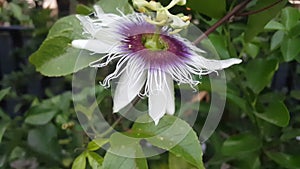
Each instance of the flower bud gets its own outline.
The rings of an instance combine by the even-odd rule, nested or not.
[[[186,20],[186,18],[187,16],[174,15],[170,14],[169,17],[172,21],[170,25],[172,28],[177,29],[181,29],[186,28],[189,24],[190,23],[188,18],[188,20]]]
[[[161,21],[167,21],[169,17],[168,16],[169,13],[168,10],[167,10],[163,8],[162,8],[158,10],[156,14],[156,21],[160,22]]]
[[[186,0],[178,0],[180,1],[176,4],[182,6],[186,4]]]
[[[169,9],[175,6],[175,5],[179,5],[182,6],[186,4],[186,0],[172,0],[166,8],[167,9]]]
[[[133,4],[134,8],[141,12],[145,12],[146,10],[145,6],[147,6],[149,2],[148,2],[145,0],[133,0]]]

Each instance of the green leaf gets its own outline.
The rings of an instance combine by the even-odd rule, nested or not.
[[[84,152],[77,157],[76,158],[73,163],[72,165],[72,169],[86,169],[86,152]]]
[[[299,32],[300,28],[300,22],[299,22],[293,27],[292,27],[288,33],[289,37],[294,38],[292,37],[296,37],[300,35],[300,30]]]
[[[9,159],[11,161],[17,159],[23,158],[26,154],[26,150],[18,146],[14,148],[13,149],[10,154]]]
[[[244,45],[245,51],[245,52],[253,58],[255,58],[258,54],[260,49],[259,46],[256,45],[252,43],[247,43]]]
[[[279,101],[274,101],[268,104],[263,112],[259,113],[255,113],[256,116],[268,122],[278,126],[280,127],[284,127],[288,125],[290,118],[289,112],[287,108],[283,102]]]
[[[256,136],[249,133],[245,134],[243,134],[232,136],[226,140],[224,142],[221,150],[224,155],[229,156],[237,156],[242,155],[245,153],[249,153],[257,150],[261,148],[262,144],[260,139]]]
[[[281,134],[280,140],[285,141],[290,141],[292,139],[293,141],[296,137],[300,136],[300,129],[293,128],[289,128],[285,130],[284,131],[282,135]]]
[[[281,51],[285,61],[288,62],[294,60],[296,56],[298,56],[300,52],[299,43],[300,45],[300,37],[296,38],[285,38],[282,43],[281,47]]]
[[[54,96],[49,99],[43,100],[41,103],[35,104],[30,108],[26,114],[25,122],[28,124],[37,125],[44,125],[50,122],[57,113],[62,112],[68,111],[68,110],[70,106],[70,102],[72,97],[70,92],[65,92],[65,93],[55,96]]]
[[[60,152],[60,148],[58,143],[57,140],[57,131],[54,125],[50,123],[44,126],[42,126],[38,128],[29,130],[27,140],[29,146],[35,151],[42,154],[43,155],[47,156],[49,160],[52,159],[56,161],[60,161],[60,156],[61,156]]]
[[[194,167],[190,164],[188,163],[182,158],[178,156],[172,155],[174,154],[169,153],[169,160],[168,158],[169,164],[169,168],[172,169],[196,169],[196,167]]]
[[[101,156],[94,152],[88,152],[87,157],[89,164],[92,168],[93,169],[101,169],[102,167],[101,168],[104,159]]]
[[[2,89],[0,92],[0,101],[8,94],[11,88],[9,87],[5,89]]]
[[[226,96],[228,100],[229,101],[230,101],[234,104],[239,107],[244,111],[246,110],[246,103],[245,99],[243,99],[240,97],[232,93],[228,92]]]
[[[2,141],[2,139],[5,132],[9,124],[10,124],[9,121],[4,121],[3,123],[3,120],[0,120],[0,144]]]
[[[300,56],[299,54],[296,58],[295,56],[295,60],[299,63],[300,63]]]
[[[40,47],[38,51],[31,56],[30,61],[36,65],[38,70],[41,67],[52,59],[64,54],[66,51],[66,49],[71,41],[71,39],[63,36],[56,36],[58,37],[47,38]],[[40,53],[43,55],[38,55]]]
[[[281,23],[280,23],[274,20],[271,20],[271,21],[267,23],[267,24],[264,28],[264,29],[277,30],[285,30],[284,24],[283,26]]]
[[[8,6],[12,12],[13,16],[16,18],[20,21],[22,21],[23,15],[21,6],[20,6],[17,4],[13,2],[10,2],[8,5]]]
[[[43,75],[48,76],[64,76],[78,71],[84,68],[88,67],[89,63],[90,63],[100,58],[101,56],[97,54],[91,55],[87,52],[89,51],[84,51],[70,47],[68,47],[64,54],[58,56],[60,57],[53,58],[38,68],[37,67],[37,71],[40,71]],[[46,48],[48,48],[50,44],[48,44]],[[55,40],[53,40],[53,43],[55,43]]]
[[[95,139],[90,142],[89,143],[87,149],[91,151],[93,151],[97,150],[110,141],[109,140],[109,139],[102,138],[99,138]]]
[[[43,125],[48,123],[54,116],[57,112],[56,110],[48,109],[45,110],[40,108],[41,107],[36,106],[36,107],[31,109],[28,113],[27,117],[25,119],[25,123],[31,124],[34,125]]]
[[[133,169],[137,168],[142,169],[148,169],[147,163],[146,159],[142,158],[129,158],[121,156],[119,156],[115,154],[108,152],[107,152],[104,158],[103,167],[103,169],[115,169],[119,168],[126,169]]]
[[[211,34],[210,36],[209,34],[209,39],[217,51],[221,58],[226,59],[230,58],[230,54],[229,54],[226,41],[226,37],[221,35]]]
[[[202,155],[202,149],[196,134],[190,126],[184,121],[174,116],[164,116],[160,121],[156,127],[153,122],[149,123],[135,123],[132,130],[136,132],[136,136],[149,136],[144,139],[153,145],[166,150],[169,150],[171,153],[181,157],[188,162],[193,165],[199,168],[203,168]]]
[[[238,163],[238,167],[236,168],[240,168],[255,169],[259,169],[263,168],[261,166],[260,158],[258,153],[253,153],[253,156],[252,154],[248,155],[247,153],[247,156],[245,158],[239,159]]]
[[[5,154],[1,154],[0,157],[0,167],[2,167],[6,164],[7,158],[8,155],[6,155],[10,152],[2,152]],[[0,148],[1,148],[1,147],[0,146]]]
[[[258,33],[262,32],[266,24],[272,19],[279,13],[286,3],[287,1],[286,2],[285,0],[281,2],[269,9],[249,16],[248,19],[247,27],[245,33],[245,41],[248,42],[252,40]],[[251,10],[258,10],[268,6],[272,4],[278,0],[258,0],[256,4]]]
[[[98,59],[102,56],[98,55],[91,55],[90,52],[77,49],[71,47],[70,43],[75,39],[82,39],[82,27],[76,17],[72,15],[72,16],[65,17],[56,22],[50,30],[48,35],[46,39],[37,51],[31,55],[29,59],[31,63],[35,65],[36,69],[44,75],[47,76],[62,76],[70,74],[89,66],[89,63]]]
[[[295,26],[298,22],[300,18],[300,13],[298,9],[296,8],[291,7],[287,7],[282,10],[282,20],[285,26],[286,30],[288,30],[288,31]]]
[[[118,168],[127,169],[137,168],[142,169],[148,169],[147,161],[144,157],[142,150],[139,144],[139,139],[128,137],[124,135],[121,133],[114,133],[111,137],[110,139],[111,147],[106,154],[104,158],[103,167],[103,169],[114,169]]]
[[[83,38],[82,31],[82,27],[80,23],[80,22],[75,15],[69,15],[71,16],[64,17],[60,19],[53,25],[49,31],[48,36],[47,34],[47,39],[55,37],[65,37],[71,39],[76,39]]]
[[[268,104],[274,100],[279,101],[283,101],[285,100],[285,96],[276,92],[266,92],[264,93],[260,95],[259,94],[259,99],[258,101],[265,104],[265,105],[262,106],[266,107],[264,106]]]
[[[284,38],[284,34],[285,36],[284,32],[279,30],[280,31],[275,32],[271,39],[271,42],[270,49],[273,50],[279,47],[282,42]]]
[[[0,109],[0,120],[5,121],[10,121],[11,120],[9,115],[2,111],[4,110]]]
[[[291,97],[295,99],[300,100],[300,90],[292,90],[290,96],[291,94]]]
[[[91,8],[87,6],[82,4],[78,4],[76,7],[76,13],[79,14],[84,15],[88,15],[92,13],[93,12],[93,8],[92,10]]]
[[[107,152],[104,158],[103,167],[105,169],[110,169],[121,168],[128,169],[135,168],[144,169],[148,169],[147,160],[146,162],[145,156],[139,143],[140,143],[140,138],[138,138],[130,137],[124,134],[120,133],[115,133],[111,135],[110,139],[110,143],[111,147],[110,148]]]
[[[260,59],[254,59],[256,60],[251,60],[246,66],[246,71],[247,85],[257,94],[261,92],[271,81],[276,70],[277,70],[278,66],[278,61],[273,59],[268,60]]]
[[[191,8],[193,10],[206,15],[212,18],[221,18],[226,12],[226,0],[189,0],[187,2],[187,6]]]
[[[170,148],[170,152],[177,156],[179,156],[181,157],[191,164],[192,164],[198,168],[199,169],[204,169],[204,165],[202,159],[202,149],[196,134],[192,129],[185,138],[178,144],[171,149]]]
[[[300,156],[298,155],[290,155],[279,152],[266,152],[267,156],[278,164],[285,168],[293,169],[300,168]]]
[[[132,158],[139,157],[144,157],[144,154],[139,143],[141,139],[139,138],[132,137],[127,135],[127,133],[121,134],[123,133],[114,133],[110,138],[111,149],[110,153],[111,152],[118,155]]]
[[[128,2],[128,0],[112,0],[114,1],[108,0],[102,0],[96,3],[96,4],[100,5],[104,12],[107,13],[113,13],[119,15],[120,15],[120,13],[119,11],[123,12],[125,14],[129,14],[134,12],[134,11]]]

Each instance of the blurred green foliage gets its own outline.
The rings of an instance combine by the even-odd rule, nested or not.
[[[24,1],[13,0],[7,3],[6,4],[3,0],[0,5],[0,25],[6,23],[10,25],[17,25],[28,26],[32,26],[32,21],[30,17],[30,12],[28,3]]]

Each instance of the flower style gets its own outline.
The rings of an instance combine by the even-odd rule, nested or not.
[[[119,16],[114,14],[105,14],[100,7],[96,7],[94,17],[77,15],[84,29],[84,33],[88,35],[89,39],[81,39],[72,41],[72,46],[78,48],[88,50],[95,53],[106,54],[97,61],[90,63],[90,67],[100,68],[106,66],[113,60],[117,60],[115,71],[107,76],[101,84],[109,88],[111,79],[120,78],[116,88],[113,100],[113,111],[118,112],[127,105],[137,96],[148,96],[149,115],[157,125],[159,121],[167,112],[167,114],[173,115],[175,111],[174,92],[173,82],[189,84],[193,87],[200,82],[193,78],[193,75],[206,75],[212,72],[226,68],[232,65],[241,63],[241,60],[235,58],[224,60],[213,60],[207,59],[201,56],[204,52],[189,41],[176,34],[169,34],[173,30],[167,26],[160,27],[159,30],[157,26],[147,22],[147,16],[140,13]],[[141,93],[144,86],[144,93]]]

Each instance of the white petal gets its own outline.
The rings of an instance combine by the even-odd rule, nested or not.
[[[112,45],[118,43],[116,42],[120,42],[122,39],[122,38],[119,34],[115,33],[115,32],[113,27],[108,27],[110,28],[104,28],[100,30],[95,32],[94,36],[95,38],[100,40],[104,42]]]
[[[102,8],[98,5],[95,5],[93,6],[95,11],[98,17],[100,14],[104,14],[104,12]]]
[[[148,72],[150,75],[149,83],[149,106],[149,114],[150,116],[153,120],[156,126],[157,125],[159,121],[164,115],[167,111],[167,108],[170,112],[170,114],[172,114],[174,110],[173,111],[174,102],[173,105],[168,102],[171,102],[174,97],[171,97],[172,94],[170,90],[167,90],[167,86],[168,86],[165,73],[163,72],[158,72],[161,70],[155,71],[151,70]],[[170,100],[169,96],[170,97],[172,98]]]
[[[86,33],[88,33],[97,39],[101,39],[102,41],[106,41],[110,43],[115,43],[116,41],[116,39],[120,39],[114,30],[115,30],[115,22],[121,18],[120,16],[113,14],[101,14],[101,8],[97,9],[95,8],[98,19],[93,19],[88,16],[86,16],[76,15],[76,16],[80,21]]]
[[[76,48],[89,50],[90,51],[97,53],[109,53],[112,48],[112,45],[101,41],[99,40],[73,40],[72,42],[72,46]]]
[[[241,59],[233,58],[229,59],[223,60],[215,60],[215,62],[218,62],[220,66],[221,67],[216,67],[216,69],[224,69],[229,67],[235,64],[239,64],[243,61]]]
[[[159,90],[161,91],[158,91],[150,93],[149,98],[149,113],[150,117],[154,120],[155,125],[157,125],[159,121],[163,116],[166,112],[166,105],[167,99],[164,92],[164,91]]]
[[[166,82],[167,82],[165,86],[165,90],[164,88],[165,92],[166,90],[167,98],[166,113],[170,115],[173,115],[175,112],[175,100],[174,87],[174,83],[172,78],[170,77],[172,76],[166,75]]]
[[[208,70],[219,70],[227,68],[235,64],[238,64],[242,62],[242,60],[240,59],[234,58],[223,60],[221,60],[207,59],[201,56],[197,55],[192,57],[194,59],[192,59],[194,63],[191,63],[192,65],[195,64],[202,68],[206,68]]]
[[[96,28],[90,18],[87,16],[76,15],[76,16],[79,20],[83,27],[85,31],[93,36],[98,29]]]
[[[121,109],[125,107],[127,105],[138,95],[145,83],[146,79],[146,72],[142,70],[140,71],[127,71],[125,70],[122,74],[120,78],[119,82],[117,85],[116,90],[114,95],[114,99],[113,112],[117,112]],[[129,65],[131,66],[130,69],[132,69],[133,65]],[[134,74],[137,73],[139,74]]]

